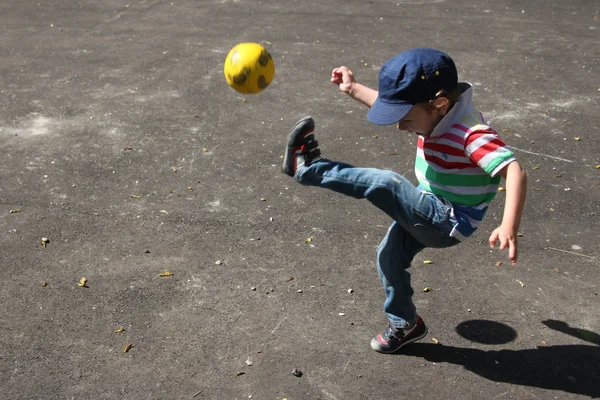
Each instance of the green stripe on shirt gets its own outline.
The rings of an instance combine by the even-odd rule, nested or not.
[[[496,196],[496,192],[483,194],[473,195],[458,194],[437,188],[433,187],[427,182],[419,180],[420,186],[423,189],[429,192],[433,193],[442,197],[454,204],[474,207],[479,205],[483,203],[488,203],[492,201]],[[493,179],[499,182],[501,177],[498,177]],[[495,183],[494,181],[489,183]]]
[[[481,174],[471,175],[456,173],[447,173],[439,172],[429,166],[426,160],[425,160],[417,156],[415,163],[415,168],[420,171],[425,176],[427,180],[445,186],[461,186],[470,187],[485,186],[491,183],[494,183],[488,175],[480,168]]]

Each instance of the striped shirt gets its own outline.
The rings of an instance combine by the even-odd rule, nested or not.
[[[450,111],[435,128],[429,138],[419,136],[415,167],[420,189],[441,196],[453,204],[453,216],[457,221],[450,235],[462,241],[474,232],[480,224],[490,203],[496,195],[501,178],[498,173],[507,165],[516,159],[497,134],[485,121],[482,114],[476,109],[472,101],[472,86],[461,82],[460,87],[464,91]]]

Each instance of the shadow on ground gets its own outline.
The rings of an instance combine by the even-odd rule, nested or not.
[[[517,333],[514,329],[504,324],[498,322],[486,320],[470,320],[459,323],[455,329],[460,336],[470,341],[484,344],[495,345],[508,343],[516,339]]]
[[[432,362],[444,362],[460,365],[480,376],[496,382],[502,382],[553,390],[560,390],[571,393],[584,395],[596,398],[600,398],[600,373],[598,367],[600,363],[600,346],[570,345],[546,346],[532,349],[488,351],[470,348],[462,348],[435,344],[415,343],[402,353],[409,356],[420,357]],[[583,329],[571,328],[563,321],[542,321],[546,326],[578,338],[597,344],[599,335]],[[505,326],[499,329],[501,323],[487,321],[491,323],[489,332],[503,333],[505,339],[510,338],[512,328]],[[486,331],[484,321],[469,321],[458,325],[457,331],[465,326],[477,326],[483,335]]]

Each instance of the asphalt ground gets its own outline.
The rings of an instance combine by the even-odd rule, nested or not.
[[[600,7],[596,1],[338,1],[235,1],[4,0],[0,5],[0,288],[0,399],[416,399],[575,399],[600,397],[599,198]],[[412,179],[416,138],[393,128],[376,127],[366,120],[366,109],[338,91],[328,80],[333,67],[351,66],[358,81],[375,88],[381,63],[405,49],[423,46],[440,48],[450,54],[458,65],[460,79],[475,84],[475,103],[512,148],[529,175],[528,199],[519,237],[519,264],[511,267],[505,253],[488,249],[487,238],[501,220],[504,192],[500,192],[475,238],[447,250],[427,249],[417,256],[411,269],[417,307],[429,327],[429,336],[398,355],[381,355],[370,350],[369,340],[384,327],[383,294],[375,269],[375,250],[391,221],[371,205],[324,190],[303,187],[279,172],[285,137],[292,125],[305,114],[315,117],[321,150],[327,157],[362,166],[392,169]],[[221,68],[229,48],[246,40],[265,44],[277,65],[273,83],[259,95],[243,96],[227,87]],[[84,276],[87,287],[76,286]]]

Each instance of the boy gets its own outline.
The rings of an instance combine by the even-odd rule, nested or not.
[[[294,126],[289,134],[282,170],[303,185],[319,186],[360,199],[365,198],[395,220],[377,250],[377,268],[386,296],[383,308],[389,319],[389,325],[371,341],[372,349],[382,353],[393,353],[408,344],[421,339],[427,334],[427,328],[412,302],[413,291],[407,269],[416,254],[426,247],[444,248],[456,245],[474,232],[482,221],[489,204],[496,194],[502,176],[506,181],[506,198],[502,223],[489,237],[491,249],[499,242],[501,251],[508,247],[509,257],[513,265],[517,263],[517,233],[525,200],[526,176],[513,154],[487,124],[472,102],[472,85],[459,82],[455,64],[447,54],[435,49],[419,48],[404,52],[386,62],[379,71],[378,92],[356,82],[351,71],[343,66],[333,70],[331,80],[340,90],[369,107],[368,119],[379,126],[397,124],[398,129],[418,134],[418,144],[415,168],[419,186],[415,187],[405,178],[391,171],[368,168],[359,168],[322,158],[315,136],[313,118],[305,117]]]

